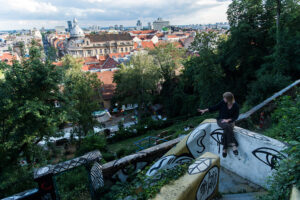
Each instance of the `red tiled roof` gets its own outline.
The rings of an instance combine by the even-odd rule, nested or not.
[[[57,66],[61,66],[60,67],[64,64],[63,63],[62,61],[57,61],[59,62],[53,62],[52,64]]]
[[[89,65],[83,65],[82,70],[85,71],[89,71]]]
[[[90,63],[99,62],[99,61],[96,56],[93,56],[89,57],[84,57],[84,63],[86,64]]]
[[[173,42],[174,46],[177,48],[183,48],[183,44],[180,42]]]
[[[8,52],[6,52],[1,55],[0,56],[0,61],[4,62],[9,65],[12,65],[13,63],[12,61],[16,59],[16,56],[15,56]]]
[[[140,48],[144,49],[148,48],[151,49],[155,48],[155,46],[153,42],[151,41],[142,41],[139,43],[135,42],[134,45],[134,49],[138,49]]]
[[[109,57],[107,59],[102,66],[102,69],[104,69],[117,68],[119,65],[119,63],[113,59]]]
[[[129,52],[125,52],[123,53],[111,53],[110,52],[109,57],[113,58],[113,57],[117,58],[126,57],[124,56],[131,54]]]
[[[153,49],[155,47],[153,42],[151,41],[143,41],[141,42],[142,48],[148,48]]]
[[[145,34],[143,35],[148,34],[154,34],[158,31],[154,30],[142,30],[140,31],[130,31],[130,33],[138,35],[140,35]]]
[[[82,68],[83,72],[84,71],[99,69],[106,69],[117,68],[119,64],[119,63],[110,57],[108,56],[103,57],[105,56],[99,57],[94,56],[90,57],[85,57],[84,60],[84,66]],[[105,58],[105,60],[102,59]]]
[[[167,38],[180,38],[176,35],[167,35]]]
[[[155,36],[153,35],[137,35],[139,36],[135,36],[142,40],[150,40]]]
[[[114,84],[113,81],[114,71],[105,71],[101,72],[97,72],[98,79],[103,83],[102,95],[104,100],[108,100],[111,99],[114,93],[116,86],[115,82]]]

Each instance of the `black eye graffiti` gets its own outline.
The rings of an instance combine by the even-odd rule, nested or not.
[[[218,148],[218,153],[220,153],[220,145],[221,145],[224,143],[222,142],[223,138],[223,129],[217,129],[213,131],[210,135],[213,139],[214,140],[217,142]]]
[[[262,147],[257,149],[256,149],[253,151],[252,152],[253,155],[262,162],[271,167],[271,169],[274,169],[276,165],[277,162],[283,158],[287,158],[283,154],[276,150],[271,148],[266,147]]]

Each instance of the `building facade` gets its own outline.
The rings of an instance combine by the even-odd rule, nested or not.
[[[153,29],[156,30],[160,31],[165,27],[169,26],[170,24],[170,22],[169,21],[165,21],[161,18],[159,18],[153,22]]]
[[[69,54],[75,57],[86,57],[100,55],[107,55],[111,53],[123,53],[130,52],[133,48],[133,41],[131,36],[127,33],[110,34],[106,33],[96,34],[84,35],[82,29],[77,25],[77,21],[74,19],[74,25],[70,33],[70,38],[66,42],[65,49],[65,53]]]

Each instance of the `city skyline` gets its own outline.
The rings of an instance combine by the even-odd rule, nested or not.
[[[168,0],[162,1],[154,0],[150,2],[143,0],[136,1],[134,0],[120,0],[116,1],[108,0],[76,0],[71,3],[69,1],[49,0],[12,0],[8,1],[0,0],[1,5],[0,12],[0,30],[13,30],[39,28],[53,28],[56,26],[63,26],[67,27],[66,21],[75,17],[80,21],[79,26],[85,26],[98,25],[104,27],[117,25],[131,26],[135,26],[137,20],[141,20],[144,25],[155,20],[159,17],[169,21],[172,25],[195,24],[203,24],[221,22],[227,21],[226,12],[228,6],[231,0],[197,0],[199,1],[185,0],[180,1]]]

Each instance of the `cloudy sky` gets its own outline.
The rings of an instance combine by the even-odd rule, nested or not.
[[[75,17],[79,20],[79,25],[84,26],[95,25],[106,26],[118,24],[122,24],[125,26],[134,26],[137,19],[140,19],[144,25],[158,17],[169,20],[173,25],[184,24],[196,24],[220,22],[227,21],[226,16],[226,10],[231,0],[0,0],[0,30],[25,29],[36,27],[37,28],[45,27],[46,28],[52,28],[58,25],[66,25],[66,21]]]

